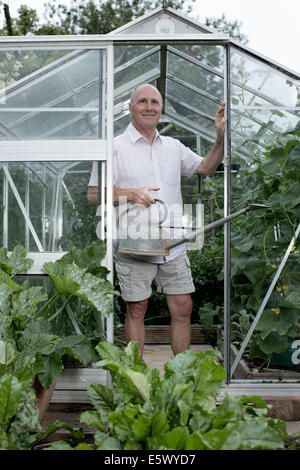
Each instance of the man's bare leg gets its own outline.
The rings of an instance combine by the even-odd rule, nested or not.
[[[125,327],[126,339],[129,343],[129,341],[134,341],[138,342],[140,355],[142,356],[143,352],[145,338],[144,317],[147,309],[148,299],[140,301],[136,302],[126,302],[127,309],[126,312]]]
[[[172,295],[168,294],[166,297],[167,302],[171,317],[170,333],[171,345],[174,355],[178,354],[188,349],[189,349],[191,340],[191,329],[190,320],[192,309],[192,300],[190,294],[186,294]]]

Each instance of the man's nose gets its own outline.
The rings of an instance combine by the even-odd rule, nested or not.
[[[146,108],[149,110],[153,109],[153,104],[151,100],[147,100],[146,104]]]

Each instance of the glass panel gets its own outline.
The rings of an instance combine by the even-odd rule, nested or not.
[[[137,57],[137,62],[134,63],[130,62],[129,66],[124,67],[119,71],[115,71],[115,88],[119,88],[119,87],[137,79],[145,74],[150,74],[152,77],[158,75],[160,71],[159,65],[160,57],[160,53],[155,53],[148,57],[139,60]],[[147,83],[151,80],[150,75],[147,79]],[[139,84],[139,82],[136,83]]]
[[[116,136],[124,132],[127,127],[131,121],[131,117],[132,116],[128,115],[123,117],[122,118],[115,121],[114,124],[114,135]]]
[[[131,120],[129,113],[129,103],[132,92],[137,85],[144,83],[151,83],[155,85],[153,78],[158,76],[160,71],[160,62],[159,47],[147,46],[114,46],[114,53],[115,68],[114,79],[115,92],[114,105],[114,134],[117,135],[125,131],[126,128]]]
[[[299,223],[300,208],[299,137],[299,83],[290,76],[234,50],[232,57],[232,140],[234,144],[232,161],[239,165],[238,173],[232,176],[232,212],[238,210],[250,203],[266,204],[270,209],[249,213],[246,217],[235,219],[232,223],[232,339],[239,349],[243,346],[243,357],[249,367],[249,378],[260,379],[278,379],[282,377],[283,369],[300,372],[295,356],[295,340],[300,337],[299,323],[300,313],[299,304],[296,300],[299,295],[299,272],[300,260],[299,241],[291,242]],[[258,322],[248,342],[244,343],[247,334],[255,318]],[[238,151],[243,153],[243,159],[239,156]]]
[[[96,231],[97,219],[95,206],[91,206],[87,200],[87,192],[92,162],[85,161],[83,162],[53,162],[1,163],[0,168],[1,175],[0,186],[1,216],[0,222],[1,238],[0,245],[12,250],[17,244],[22,244],[28,251],[39,252],[39,243],[44,251],[67,251],[74,245],[83,248],[97,239]]]
[[[118,121],[127,117],[129,117],[129,104],[132,91],[131,90],[127,92],[116,98],[115,97],[114,104],[114,115],[115,131],[117,127],[118,129]]]
[[[167,80],[167,95],[176,99],[180,96],[180,100],[190,106],[193,105],[193,107],[200,109],[198,110],[207,113],[214,119],[215,114],[219,106],[216,102],[210,99],[201,92],[201,90],[197,91],[190,88],[188,83],[184,86],[172,80]]]
[[[185,45],[179,46],[174,46],[174,48],[181,52],[188,55],[193,59],[195,59],[201,63],[201,64],[209,66],[214,68],[216,72],[223,74],[224,60],[224,51],[222,46],[202,45],[195,45],[189,46]],[[169,48],[171,51],[173,48]]]
[[[0,102],[0,136],[1,140],[46,139],[95,139],[102,135],[102,96],[99,92],[102,88],[102,56],[106,52],[101,50],[61,51],[42,51],[26,51],[0,52],[0,70],[5,88],[2,92]],[[14,61],[9,62],[13,57]]]
[[[1,70],[3,74],[0,79],[5,86],[11,85],[20,81],[25,82],[26,78],[37,72],[41,68],[47,68],[50,70],[52,66],[63,62],[62,58],[71,54],[75,55],[79,53],[61,49],[57,50],[20,50],[14,51],[0,51],[1,65]]]
[[[224,91],[223,90],[223,78],[213,73],[213,70],[201,67],[200,63],[197,64],[190,62],[185,58],[180,57],[168,51],[168,73],[184,81],[205,92],[210,94],[216,98],[222,99]]]
[[[166,102],[166,113],[174,113],[191,122],[194,127],[202,130],[206,130],[210,132],[214,137],[215,133],[215,128],[214,121],[201,116],[201,115],[197,114],[197,109],[190,109],[178,103],[173,100],[167,99]]]
[[[292,106],[296,106],[299,87],[299,81],[298,83],[287,74],[286,76],[282,73],[271,67],[255,59],[232,48],[231,64],[232,70],[232,80],[236,83],[243,89],[251,89],[256,91],[258,96],[264,97],[271,103],[277,105]]]
[[[123,45],[117,46],[118,45],[114,46],[114,63],[116,68],[130,61],[139,56],[152,50],[154,46],[135,46],[137,45],[131,46],[121,46]]]

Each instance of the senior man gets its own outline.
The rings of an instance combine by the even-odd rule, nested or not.
[[[132,120],[125,132],[114,139],[114,205],[119,205],[120,197],[126,197],[128,202],[142,205],[149,208],[155,203],[154,197],[164,200],[169,207],[182,207],[182,200],[180,183],[182,175],[190,177],[196,172],[207,175],[213,174],[222,160],[224,152],[225,103],[222,103],[216,114],[215,124],[216,128],[216,141],[204,159],[182,144],[179,140],[159,134],[156,128],[161,116],[163,105],[161,95],[157,88],[150,84],[145,84],[140,86],[133,92],[129,107]],[[148,300],[152,292],[152,281],[156,282],[158,291],[165,294],[171,319],[170,326],[170,339],[172,350],[175,355],[189,349],[191,332],[190,323],[192,308],[191,293],[195,291],[185,245],[183,244],[170,249],[169,256],[142,256],[115,252],[115,265],[120,285],[121,295],[126,303],[125,333],[127,341],[137,341],[142,356],[145,336],[144,319],[147,308]],[[94,164],[88,190],[88,199],[91,204],[97,204],[97,170]]]

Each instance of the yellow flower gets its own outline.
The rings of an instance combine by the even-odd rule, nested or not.
[[[293,247],[291,249],[292,253],[296,248],[296,246],[294,244]]]
[[[280,313],[280,308],[272,308],[271,310],[277,314],[279,315]]]
[[[282,288],[280,287],[276,287],[276,290],[279,292],[281,292]]]
[[[275,264],[271,264],[271,267],[274,269],[278,268],[277,267],[277,265]]]
[[[289,286],[286,284],[284,285],[283,286],[284,294],[287,294]]]

